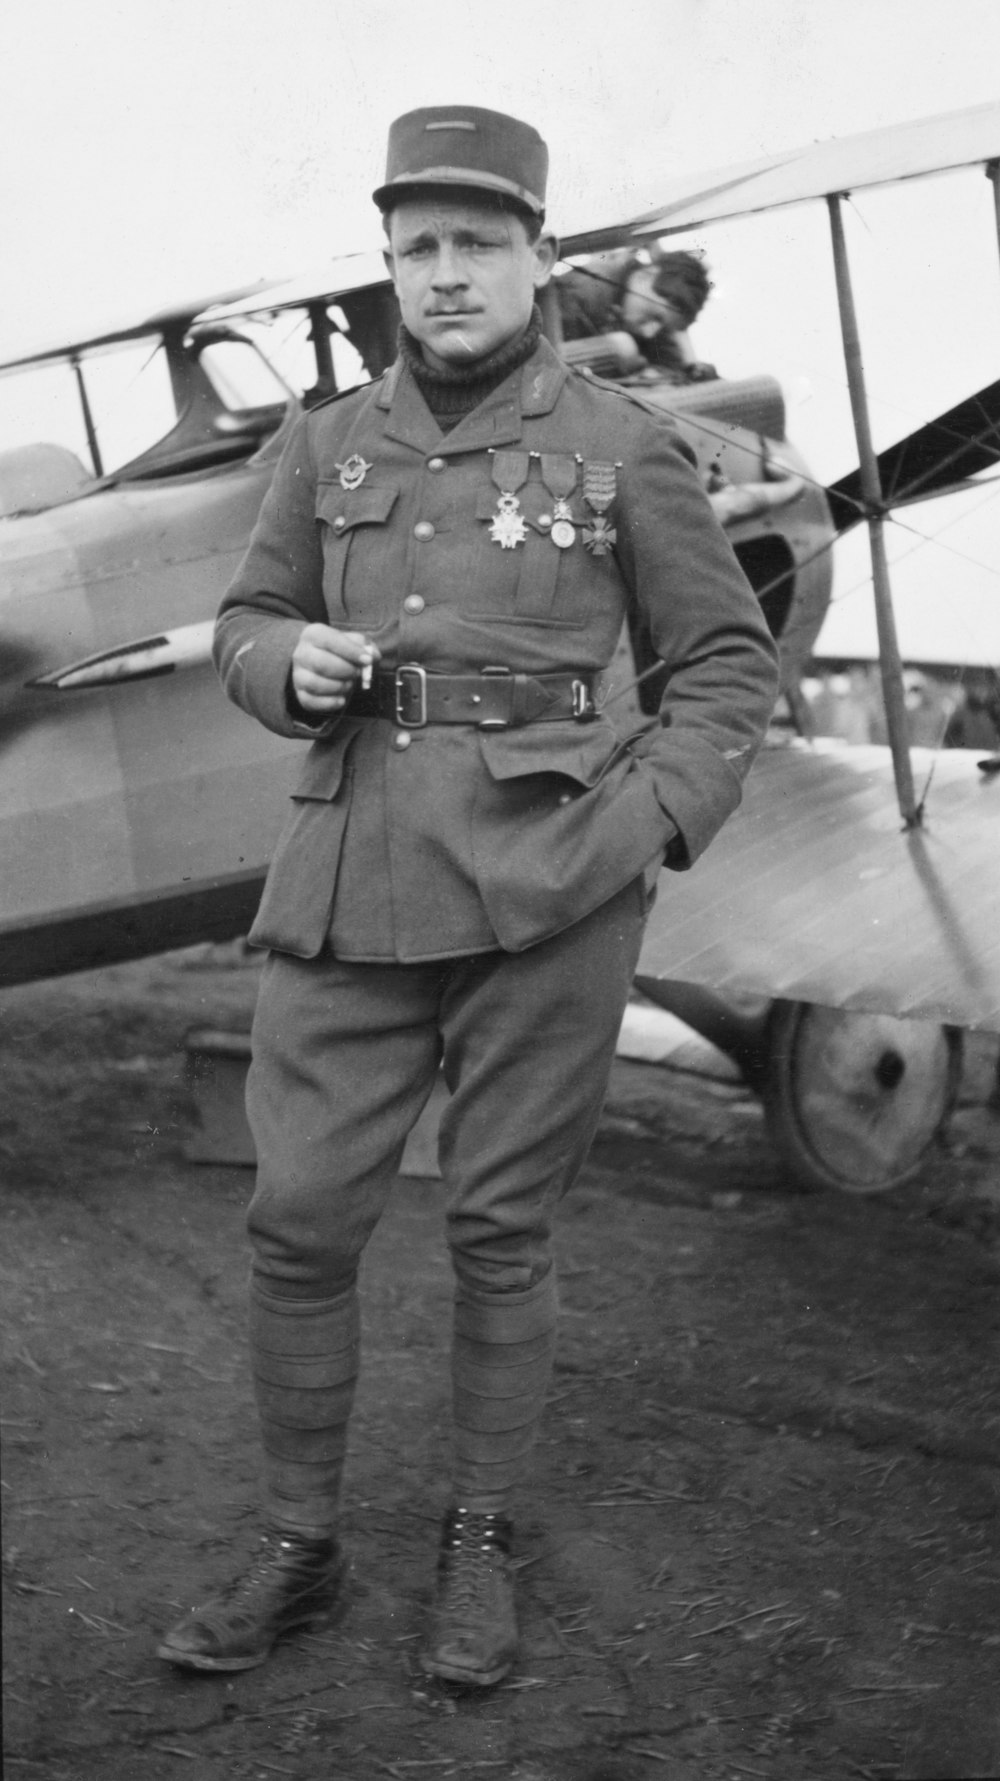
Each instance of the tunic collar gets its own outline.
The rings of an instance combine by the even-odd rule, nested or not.
[[[448,433],[441,431],[405,363],[399,358],[385,375],[375,404],[386,413],[385,435],[420,452],[440,455],[486,449],[514,442],[521,437],[523,418],[550,413],[568,376],[567,369],[544,337],[530,358]]]

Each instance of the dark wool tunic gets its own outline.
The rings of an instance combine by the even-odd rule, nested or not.
[[[228,696],[278,734],[314,737],[251,937],[253,942],[308,959],[330,942],[342,959],[412,962],[492,949],[521,950],[579,920],[660,859],[681,870],[693,862],[740,800],[743,779],[761,742],[776,696],[776,652],[757,604],[670,420],[645,404],[566,368],[543,338],[528,358],[447,431],[437,423],[404,357],[379,381],[311,411],[293,429],[244,560],[219,613],[215,656]],[[291,656],[304,623],[320,622],[367,634],[381,651],[381,667],[417,662],[431,673],[471,672],[496,664],[527,675],[603,670],[612,658],[629,602],[636,603],[671,674],[659,718],[625,742],[606,718],[580,725],[569,718],[500,731],[437,725],[403,732],[390,720],[345,713],[326,723],[305,723],[289,699]],[[524,452],[529,478],[516,490],[528,537],[504,549],[489,534],[498,501],[493,452]],[[586,464],[615,464],[614,551],[593,555],[584,546]],[[578,465],[569,507],[578,531],[570,548],[558,549],[550,535],[554,496],[543,480],[542,453]],[[342,487],[340,466],[356,453],[370,466],[358,487]]]

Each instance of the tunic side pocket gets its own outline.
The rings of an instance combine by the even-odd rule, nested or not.
[[[316,744],[307,757],[298,785],[291,794],[293,809],[277,844],[258,912],[249,935],[249,943],[308,959],[319,956],[329,931],[351,791],[351,772],[346,758],[363,720],[348,721],[332,740]]]

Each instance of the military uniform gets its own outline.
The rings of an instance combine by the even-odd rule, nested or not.
[[[681,870],[693,863],[734,808],[774,700],[774,652],[763,619],[675,430],[661,413],[567,369],[543,340],[528,363],[445,435],[400,361],[377,383],[314,411],[297,425],[265,503],[246,559],[222,607],[216,650],[228,696],[280,735],[317,734],[288,704],[290,654],[305,622],[362,630],[379,646],[384,665],[417,664],[430,675],[469,674],[494,665],[529,680],[542,719],[546,675],[599,673],[611,659],[629,603],[638,605],[658,653],[673,669],[661,719],[625,745],[614,725],[598,715],[486,729],[469,703],[466,724],[408,729],[348,713],[323,727],[293,796],[297,810],[279,844],[251,940],[299,957],[316,958],[332,934],[338,958],[410,962],[496,947],[520,951],[582,918],[658,858]],[[617,541],[600,555],[586,548],[585,472],[591,463],[613,465],[615,493],[607,513]],[[500,494],[492,473],[499,455],[515,458],[526,538],[506,549],[489,535]],[[572,475],[573,544],[560,550],[551,539],[554,498],[545,473]],[[370,466],[357,488],[341,487],[339,466],[356,456]]]
[[[228,695],[279,734],[317,733],[287,699],[290,654],[305,622],[363,631],[380,647],[382,670],[408,663],[399,680],[399,720],[347,713],[325,724],[306,761],[250,939],[282,955],[320,962],[317,972],[294,974],[299,1006],[327,963],[401,966],[531,949],[606,907],[663,860],[689,867],[735,805],[773,699],[773,652],[762,617],[674,430],[662,416],[567,369],[543,340],[529,360],[452,430],[443,435],[402,359],[380,382],[318,409],[298,423],[265,502],[248,554],[220,612],[217,653]],[[265,1199],[273,1222],[307,1164],[288,1170],[296,1133],[307,1132],[313,1192],[340,1232],[344,1137],[331,1128],[321,1148],[313,1142],[318,1116],[281,1120],[280,1105],[301,1075],[299,1051],[322,1043],[280,1022],[286,1064],[252,1080],[263,1158],[255,1228]],[[604,715],[547,716],[546,691],[577,675],[583,688],[610,662],[629,601],[636,601],[660,655],[673,669],[661,719],[626,740]],[[389,1037],[375,1069],[384,1098],[418,1108],[437,1060],[432,1042],[417,1078],[409,1038]],[[616,544],[598,554],[586,548],[588,465],[613,466],[614,495],[604,514]],[[528,969],[516,1004],[492,1040],[495,1071],[539,1029]],[[490,536],[500,493],[493,471],[500,456],[500,480],[514,482],[527,536],[507,549]],[[467,722],[420,724],[421,675],[449,690]],[[623,984],[617,973],[611,1009],[598,1008],[592,970],[577,1045],[588,1050],[587,1024],[616,1032]],[[579,1120],[587,1129],[603,1092],[602,1063],[577,1071]],[[546,479],[560,487],[571,478],[572,544],[559,549],[551,537],[556,497]],[[268,1222],[273,1267],[297,1279],[316,1258],[281,1254],[279,1228]],[[515,725],[484,728],[474,700],[501,698]],[[575,1044],[571,1036],[538,1068],[560,1073]],[[344,488],[340,467],[353,461],[368,466],[358,486]],[[326,1277],[343,1275],[348,1258],[327,1252]],[[500,1128],[488,1149],[494,1172],[506,1140]],[[565,1112],[551,1105],[535,1135]],[[382,1099],[372,1113],[388,1131]],[[470,1184],[449,1183],[458,1201]]]
[[[290,1535],[321,1540],[331,1529],[357,1352],[355,1270],[440,1063],[452,1094],[440,1131],[450,1244],[458,1282],[453,1362],[456,1445],[448,1552],[475,1518],[475,1548],[497,1557],[495,1616],[508,1629],[487,1655],[452,1654],[452,1628],[436,1638],[433,1673],[484,1683],[510,1667],[514,1633],[500,1554],[509,1498],[537,1424],[552,1352],[556,1297],[548,1242],[552,1209],[580,1169],[596,1123],[658,866],[689,868],[735,805],[776,694],[775,652],[757,604],[703,493],[688,453],[663,415],[567,369],[543,339],[448,431],[436,421],[405,353],[382,379],[303,416],[291,436],[217,626],[216,657],[228,696],[278,734],[313,737],[250,939],[269,950],[258,1006],[248,1104],[258,1150],[258,1182],[249,1217],[255,1252],[253,1331],[272,1520]],[[311,718],[294,697],[291,658],[306,624],[365,634],[379,648],[377,682],[332,719]],[[626,736],[595,708],[594,691],[633,604],[672,671],[660,719]],[[499,159],[489,112],[411,114],[482,152],[487,188]]]

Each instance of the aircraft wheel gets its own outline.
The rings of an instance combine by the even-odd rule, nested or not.
[[[954,1104],[961,1071],[963,1039],[959,1030],[922,1021],[839,1010],[806,1003],[775,1001],[769,1015],[763,1101],[768,1129],[775,1148],[805,1186],[864,1194],[883,1192],[902,1184],[914,1174]]]

